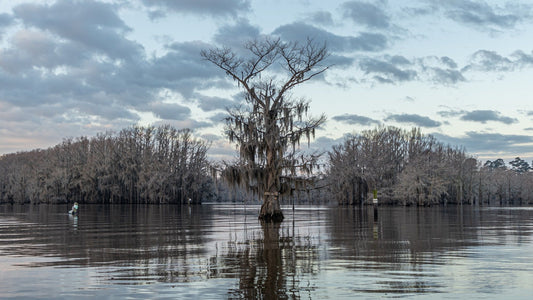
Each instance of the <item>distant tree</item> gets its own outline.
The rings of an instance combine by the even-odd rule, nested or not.
[[[424,136],[418,128],[413,128],[410,132],[406,132],[405,139],[407,153],[404,164],[404,168],[399,176],[398,184],[393,187],[396,196],[402,200],[404,204],[430,205],[440,202],[444,195],[448,195],[447,185],[450,183],[448,171],[446,167],[446,152],[441,143],[437,142],[433,136]]]
[[[201,56],[221,69],[245,91],[245,106],[228,109],[229,116],[226,120],[225,133],[230,141],[237,144],[240,155],[239,161],[232,165],[228,165],[223,173],[223,177],[231,183],[243,186],[254,191],[263,197],[263,201],[259,218],[266,221],[282,221],[283,217],[278,197],[306,183],[305,175],[309,174],[317,165],[317,155],[304,155],[298,152],[297,147],[303,137],[308,141],[314,136],[315,130],[326,120],[324,115],[317,118],[308,117],[309,102],[302,100],[294,100],[289,93],[297,86],[324,72],[329,67],[322,64],[328,54],[326,45],[320,46],[310,40],[305,43],[286,43],[278,39],[267,39],[251,41],[245,44],[246,54],[242,55],[230,48],[216,48],[202,51]],[[287,75],[279,79],[280,71]]]
[[[391,188],[398,179],[398,175],[403,166],[406,153],[403,142],[405,133],[400,129],[392,127],[380,127],[372,130],[367,130],[358,135],[348,136],[344,143],[333,147],[329,154],[330,167],[329,172],[330,189],[339,204],[363,204],[366,200],[368,192],[375,189],[379,191],[379,198],[384,199],[390,199],[394,196]]]
[[[346,139],[343,144],[334,146],[329,153],[329,167],[327,177],[329,181],[329,190],[333,197],[338,203],[343,205],[348,204],[363,204],[365,200],[368,189],[368,185],[364,176],[364,169],[365,167],[363,157],[361,141],[352,136]]]
[[[487,160],[484,165],[486,167],[493,170],[497,169],[501,169],[504,170],[507,168],[503,159],[499,158],[494,161]]]
[[[531,168],[529,164],[525,161],[524,160],[519,158],[520,157],[516,157],[514,160],[509,162],[509,163],[512,167],[512,170],[516,172],[521,173],[527,172],[532,169]]]
[[[423,135],[417,127],[409,131],[391,127],[380,127],[347,137],[343,144],[333,147],[329,154],[329,164],[328,177],[330,189],[333,197],[341,204],[349,204],[364,203],[365,199],[369,199],[370,193],[373,189],[377,189],[380,203],[385,203],[409,205],[430,205],[442,203],[473,203],[476,196],[483,195],[480,191],[474,192],[480,181],[474,176],[478,175],[477,161],[473,158],[466,155],[463,149],[446,146],[439,142],[432,135]]]

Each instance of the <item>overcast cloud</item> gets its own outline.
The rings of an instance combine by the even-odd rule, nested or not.
[[[383,5],[379,2],[375,4],[366,2],[354,1],[348,1],[343,4],[342,7],[344,11],[344,17],[349,19],[356,24],[360,25],[364,25],[370,28],[385,29],[390,26],[389,19],[386,12],[382,9]]]
[[[415,114],[394,114],[385,118],[385,121],[409,124],[413,125],[415,127],[428,127],[426,128],[439,127],[442,123],[434,120],[433,120],[428,117]]]
[[[533,157],[531,147],[532,110],[529,87],[533,69],[533,46],[528,42],[533,33],[532,6],[528,1],[488,1],[466,0],[438,1],[423,0],[407,1],[280,1],[275,3],[243,0],[134,0],[22,1],[0,3],[0,153],[46,147],[59,143],[63,138],[94,134],[108,130],[117,130],[136,124],[165,124],[190,128],[205,136],[219,136],[211,151],[219,157],[233,148],[223,144],[221,119],[227,108],[242,102],[242,95],[235,84],[222,72],[201,58],[199,51],[217,46],[240,47],[244,41],[274,35],[286,41],[303,41],[309,38],[326,43],[330,52],[328,62],[333,67],[320,77],[296,90],[293,96],[311,99],[312,114],[325,113],[329,119],[316,143],[321,147],[341,141],[345,133],[387,124],[407,128],[418,126],[451,142],[463,145],[471,152],[489,157],[493,155]]]
[[[508,117],[503,115],[499,112],[490,110],[479,110],[467,111],[461,110],[457,111],[451,110],[446,111],[439,111],[438,114],[443,117],[447,118],[454,117],[459,117],[460,120],[474,122],[478,122],[484,124],[491,121],[495,122],[499,122],[505,124],[510,124],[517,123],[519,119]]]
[[[160,17],[166,16],[168,12],[183,14],[187,14],[189,13],[208,16],[216,17],[220,18],[225,17],[235,17],[241,13],[249,11],[251,7],[250,5],[250,1],[246,0],[181,0],[177,1],[173,0],[141,0],[145,6],[154,9],[149,13],[153,16]]]
[[[274,30],[272,34],[281,36],[285,41],[295,41],[304,42],[308,37],[313,39],[319,43],[327,42],[328,47],[330,51],[343,53],[356,51],[367,52],[375,52],[383,50],[387,47],[387,37],[381,34],[377,33],[364,32],[360,33],[355,36],[345,36],[337,35],[309,24],[301,22],[297,22],[286,25],[283,25]]]
[[[380,125],[380,121],[376,120],[363,116],[356,115],[352,114],[343,114],[345,115],[334,116],[332,119],[336,121],[343,122],[350,125],[363,125],[367,126],[376,125]]]
[[[471,111],[464,114],[460,119],[467,121],[471,121],[485,123],[491,121],[500,122],[506,124],[510,124],[518,122],[518,120],[513,118],[509,117],[502,116],[499,112],[487,110],[474,110],[476,111]]]

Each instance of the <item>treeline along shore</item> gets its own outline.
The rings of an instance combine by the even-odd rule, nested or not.
[[[65,140],[60,144],[45,150],[37,150],[4,155],[0,157],[0,203],[63,203],[76,201],[82,203],[181,203],[190,202],[199,203],[213,191],[212,181],[208,175],[207,143],[193,137],[190,130],[178,130],[169,126],[159,127],[131,127],[116,133],[104,133],[91,138],[83,137]]]
[[[179,130],[166,125],[158,127],[131,127],[116,133],[103,133],[91,138],[83,137],[66,139],[60,144],[48,149],[0,155],[0,203],[64,203],[76,201],[82,203],[154,203],[198,204],[204,201],[232,201],[236,194],[239,198],[254,197],[240,192],[228,192],[229,187],[220,183],[212,175],[207,154],[210,144],[194,137],[189,129]],[[430,135],[423,135],[419,129],[405,130],[393,127],[381,127],[348,136],[342,144],[334,146],[323,158],[327,165],[316,178],[316,184],[303,193],[296,190],[291,194],[301,202],[320,203],[337,203],[343,205],[361,205],[372,202],[375,191],[381,205],[438,205],[442,204],[513,205],[533,204],[533,173],[530,165],[518,157],[506,164],[502,159],[483,162],[466,153],[464,149],[443,144]],[[282,202],[294,201],[285,197]]]
[[[430,135],[423,135],[417,127],[409,131],[391,127],[381,127],[346,138],[343,144],[334,147],[329,153],[329,169],[327,178],[331,193],[338,203],[345,204],[367,203],[374,195],[375,189],[379,203],[405,205],[468,204],[509,204],[520,205],[533,203],[533,173],[529,164],[518,157],[511,161],[509,168],[502,159],[482,163],[466,153],[464,149],[443,144]]]

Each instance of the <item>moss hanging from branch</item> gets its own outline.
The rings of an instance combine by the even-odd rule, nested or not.
[[[231,184],[237,184],[256,191],[263,196],[263,204],[259,217],[266,220],[279,221],[283,219],[279,204],[279,195],[291,192],[284,185],[298,187],[309,181],[297,176],[311,174],[317,161],[315,158],[308,159],[302,154],[297,154],[302,137],[309,142],[315,135],[315,129],[326,121],[324,115],[315,118],[308,116],[309,102],[301,100],[295,100],[290,97],[290,92],[295,87],[326,71],[330,67],[323,64],[328,55],[326,44],[320,45],[309,39],[304,43],[286,43],[278,39],[267,38],[248,42],[244,45],[249,55],[240,56],[234,51],[227,48],[216,48],[202,51],[203,58],[220,68],[232,79],[236,81],[245,94],[245,105],[228,109],[229,116],[226,120],[225,132],[230,142],[236,143],[240,154],[238,162],[226,166],[225,177]],[[279,73],[280,68],[273,68],[279,64],[283,74]]]

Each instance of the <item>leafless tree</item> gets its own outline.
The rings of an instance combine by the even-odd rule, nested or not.
[[[37,150],[0,156],[0,202],[31,203],[53,202],[58,203],[66,202],[129,203],[188,203],[190,198],[193,203],[199,203],[206,197],[213,193],[212,181],[208,174],[207,143],[193,137],[189,130],[177,130],[167,125],[158,127],[133,127],[122,130],[118,134],[108,133],[100,134],[95,137],[67,138],[60,144],[45,150]]]
[[[322,64],[328,55],[326,45],[321,46],[310,40],[305,43],[286,43],[278,39],[265,38],[248,42],[245,46],[246,54],[242,55],[229,48],[216,48],[202,51],[203,58],[220,68],[245,91],[245,105],[229,109],[225,132],[230,142],[236,143],[241,157],[238,162],[226,168],[224,178],[233,184],[245,186],[263,196],[263,201],[259,218],[266,221],[283,221],[283,216],[279,203],[280,194],[290,192],[291,188],[297,188],[306,181],[304,176],[310,173],[316,165],[317,157],[313,155],[301,155],[296,149],[303,137],[309,141],[314,136],[315,130],[326,120],[324,115],[314,118],[306,116],[310,105],[307,101],[292,99],[290,92],[299,85],[323,73],[329,67]]]
[[[468,203],[473,204],[476,188],[479,184],[478,163],[474,158],[470,157],[461,149],[443,145],[430,135],[423,135],[419,129],[415,128],[410,131],[401,130],[393,127],[380,127],[373,130],[369,130],[348,137],[342,145],[336,146],[329,152],[330,168],[328,174],[331,192],[340,204],[346,204],[363,203],[373,195],[367,194],[374,189],[378,190],[378,197],[381,203],[386,203],[408,205],[429,205],[441,203]]]

